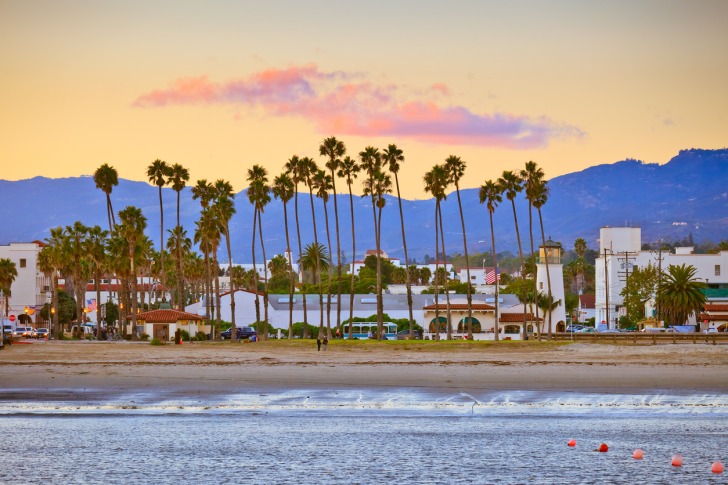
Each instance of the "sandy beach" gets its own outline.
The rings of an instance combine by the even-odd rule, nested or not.
[[[28,400],[46,390],[92,389],[107,395],[125,392],[163,390],[191,394],[211,394],[272,389],[364,389],[370,388],[468,392],[510,390],[621,393],[670,393],[674,394],[725,393],[728,389],[728,346],[699,344],[640,346],[625,345],[503,342],[495,345],[472,342],[333,342],[326,351],[317,351],[314,341],[273,341],[250,344],[208,343],[155,346],[144,343],[118,342],[42,341],[28,344],[15,344],[0,352],[0,390]]]

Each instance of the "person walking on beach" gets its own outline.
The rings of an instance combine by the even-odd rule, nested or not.
[[[327,336],[324,336],[323,343],[323,350],[326,351],[327,349],[328,344],[328,340]]]
[[[317,350],[320,351],[321,349],[321,345],[322,343],[320,338],[317,338]]]

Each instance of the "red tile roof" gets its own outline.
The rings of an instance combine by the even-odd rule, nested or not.
[[[728,321],[728,315],[724,315],[706,314],[704,313],[700,315],[701,322],[702,321]]]
[[[707,304],[704,306],[704,310],[708,312],[728,312],[728,304]]]
[[[499,321],[502,323],[523,323],[524,319],[523,313],[504,313],[500,315]],[[526,313],[526,320],[530,322],[535,320],[535,316],[531,313]],[[538,317],[538,321],[543,321],[543,318]]]
[[[206,319],[200,315],[169,309],[160,309],[158,310],[154,310],[142,313],[136,319],[151,323],[175,323],[181,320],[190,320],[201,321]]]
[[[488,304],[480,303],[472,303],[472,310],[494,310],[495,307]],[[447,311],[447,304],[440,303],[437,305],[434,304],[423,307],[424,310],[433,310],[438,309]],[[468,305],[464,303],[462,304],[450,304],[450,310],[467,310]]]

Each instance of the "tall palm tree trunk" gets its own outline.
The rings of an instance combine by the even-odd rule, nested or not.
[[[408,254],[406,241],[404,220],[403,215],[403,211],[398,180],[398,172],[394,172],[400,218],[403,246],[405,261],[405,267],[407,298],[409,317],[409,335],[410,339],[414,339],[413,314],[413,305],[411,287],[410,271]]]
[[[442,212],[440,207],[439,219],[440,229],[440,234],[442,247],[443,261],[446,275],[444,287],[445,291],[446,299],[446,307],[447,329],[447,338],[448,340],[452,339],[452,331],[451,312],[449,294],[449,285],[447,273],[447,259],[446,255],[444,233],[442,219]]]
[[[131,305],[132,319],[132,323],[131,340],[138,340],[137,331],[137,316],[138,304],[136,296],[137,292],[137,281],[136,270],[134,262],[134,256],[133,249],[131,249],[130,252],[131,269],[132,287],[132,298]]]
[[[548,252],[546,248],[544,252],[545,258],[545,262],[547,277],[548,301],[550,305],[552,302],[552,297],[550,275],[549,269]],[[536,209],[538,210],[540,227],[544,246],[546,242],[545,237],[545,232],[544,232],[542,215],[540,206]],[[549,309],[548,322],[548,340],[552,339],[552,309]]]
[[[166,269],[164,261],[164,222],[163,209],[162,192],[162,188],[160,185],[158,189],[160,209],[160,255],[161,273],[162,297],[162,301],[166,303]]]
[[[533,228],[532,205],[529,199],[528,208],[529,206],[529,224],[530,244],[531,254],[534,259],[534,269],[533,282],[534,280],[533,288],[534,292],[533,295],[533,299],[536,303],[534,306],[535,314],[534,312],[537,332],[537,337],[538,341],[541,341],[541,325],[539,322],[539,308],[537,302],[538,291],[537,284],[535,260],[536,256],[534,247]]]
[[[215,330],[213,334],[215,340],[219,340],[220,336],[221,310],[221,299],[220,295],[219,274],[219,264],[216,256],[213,257],[213,262],[215,269],[215,287],[214,291],[215,295],[216,321]]]
[[[351,188],[351,184],[348,184],[350,200],[351,223],[352,241],[352,254],[351,258],[352,260],[350,284],[350,300],[349,323],[348,339],[349,337],[350,341],[353,337],[353,322],[354,300],[355,270],[354,272],[356,257],[356,244],[354,215],[353,196]]]
[[[319,279],[318,284],[320,316],[319,328],[318,337],[321,338],[323,337],[323,296],[321,283],[320,270],[321,267],[319,253],[317,250],[316,255],[316,264],[317,272],[319,272]],[[312,191],[312,187],[313,186],[309,185],[309,191],[313,225],[314,233],[314,242],[318,248],[318,242],[314,203]]]
[[[342,275],[341,266],[341,251],[340,236],[339,221],[337,197],[336,184],[336,175],[333,169],[331,171],[335,218],[335,225],[337,249],[337,302],[336,327],[340,330],[341,322],[341,279]]]
[[[230,289],[230,294],[231,300],[230,304],[231,312],[231,342],[237,341],[236,321],[235,310],[236,306],[235,299],[235,289],[232,284],[232,270],[233,266],[230,241],[229,230],[227,223],[225,229],[226,247],[228,255],[230,282],[231,282]]]
[[[255,303],[256,325],[260,320],[260,304],[258,296],[258,287],[257,285],[258,277],[255,254],[255,243],[257,220],[257,208],[254,208],[253,220],[252,241],[251,246],[253,266],[256,298],[255,299]]]
[[[298,196],[297,183],[296,185],[296,189],[294,193],[294,200],[295,216],[297,236],[298,245],[299,253],[299,258],[303,255],[299,221],[298,202]],[[306,295],[305,291],[302,292],[303,302],[303,321],[304,319],[303,338],[305,339],[309,337],[308,332],[307,307]],[[301,283],[303,283],[303,272],[299,266],[299,271],[301,275]]]
[[[58,277],[57,272],[54,268],[52,279],[52,305],[54,310],[52,313],[52,331],[55,339],[59,339],[60,328],[59,324],[58,301]]]
[[[290,249],[290,242],[287,213],[287,203],[283,201],[285,233],[286,237],[286,246],[288,250],[287,256],[289,269],[289,276],[290,280],[289,287],[289,319],[288,338],[289,340],[293,338],[293,331],[292,327],[293,323],[293,305],[294,283],[294,276],[292,262],[292,257]]]
[[[381,237],[380,239],[381,231],[381,218],[382,210],[381,206],[378,210],[378,215],[376,219],[377,224],[376,229],[377,268],[377,315],[378,337],[381,341],[384,337],[383,333],[384,331],[383,322],[383,304],[382,291],[381,268]]]
[[[494,263],[495,279],[495,298],[494,304],[495,308],[494,315],[495,313],[494,330],[494,340],[498,342],[499,338],[499,275],[494,233],[493,222],[493,214],[489,211],[490,224],[492,243],[492,255]]]
[[[210,284],[211,278],[210,263],[210,259],[207,251],[204,251],[204,259],[205,275],[203,283],[203,290],[205,305],[205,313],[207,322],[211,322],[211,314],[210,309],[211,303],[210,299],[211,297]]]
[[[458,185],[456,185],[456,191],[458,202],[463,237],[463,241],[466,263],[466,273],[468,282],[467,289],[467,304],[468,320],[467,327],[468,339],[472,340],[473,336],[472,329],[472,299],[471,284],[470,267],[465,226],[460,194]]]
[[[115,219],[112,207],[111,198],[110,200],[110,195],[107,191],[106,195],[107,203],[107,214],[109,226],[109,232],[112,233],[113,229],[113,224],[114,226],[115,224]]]
[[[525,268],[522,247],[518,222],[516,208],[514,199],[511,199],[515,226],[519,251],[519,256],[521,271],[521,277],[525,287]],[[525,301],[524,300],[523,309],[523,315],[522,340],[528,340],[527,323],[527,314]]]
[[[328,272],[327,298],[326,309],[327,314],[326,318],[327,322],[327,337],[329,340],[332,338],[331,331],[331,285],[333,274],[331,265],[329,265]],[[327,206],[327,202],[324,200],[325,225],[326,227],[327,243],[331,249],[331,242],[329,226],[329,222]]]
[[[100,340],[101,334],[100,304],[100,293],[101,293],[99,281],[100,277],[100,272],[98,268],[94,276],[94,280],[96,296],[96,309],[97,319],[96,336],[97,340]]]
[[[264,291],[263,299],[264,311],[264,318],[265,330],[262,334],[263,340],[267,340],[268,336],[269,313],[268,310],[268,283],[266,257],[264,242],[262,231],[262,225],[261,210],[257,210],[258,218],[258,231],[263,259]]]
[[[435,262],[435,269],[433,281],[434,290],[434,294],[436,322],[435,333],[436,331],[436,340],[440,339],[439,300],[439,287],[438,283],[439,257],[439,200],[437,200],[435,207],[435,237],[436,241]]]

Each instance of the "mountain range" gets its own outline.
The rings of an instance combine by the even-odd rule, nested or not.
[[[680,240],[691,234],[696,241],[708,240],[719,241],[728,238],[728,149],[706,150],[682,150],[666,164],[646,163],[631,159],[593,167],[551,179],[549,200],[542,209],[546,236],[571,248],[575,239],[582,236],[593,250],[598,248],[599,228],[605,226],[641,226],[643,242]],[[0,244],[45,239],[52,227],[69,225],[78,219],[87,225],[107,227],[105,195],[95,185],[92,176],[53,179],[40,177],[16,181],[0,180]],[[402,205],[406,226],[409,257],[421,260],[426,255],[434,256],[434,200],[403,200]],[[147,233],[158,247],[160,217],[157,187],[147,183],[120,179],[111,196],[115,212],[129,205],[140,207],[148,220]],[[487,209],[479,203],[478,188],[460,190],[470,253],[489,251],[491,241]],[[232,250],[234,262],[249,262],[253,211],[244,190],[236,195],[236,214],[231,221]],[[263,228],[267,257],[281,253],[286,247],[282,203],[274,198],[264,211]],[[382,249],[392,257],[403,257],[397,197],[388,196],[382,219]],[[366,250],[375,248],[372,209],[369,198],[354,196],[357,258]],[[462,252],[462,236],[456,195],[452,193],[442,205],[447,254]],[[511,204],[505,200],[494,213],[497,250],[518,251]],[[347,260],[351,260],[351,235],[349,195],[340,193],[337,197],[342,248]],[[181,223],[192,236],[200,210],[199,203],[193,199],[188,186],[181,193]],[[309,195],[301,186],[298,210],[303,244],[313,241]],[[163,195],[166,229],[172,229],[176,220],[176,193],[170,188],[164,188]],[[527,247],[528,223],[528,202],[519,195],[516,205],[522,239]],[[323,203],[314,197],[319,241],[327,245]],[[292,200],[288,207],[291,244],[296,252],[294,208]],[[334,207],[332,198],[327,205],[332,244],[335,248]],[[538,218],[534,212],[534,232],[540,242]],[[223,249],[218,260],[225,263],[227,256]]]

